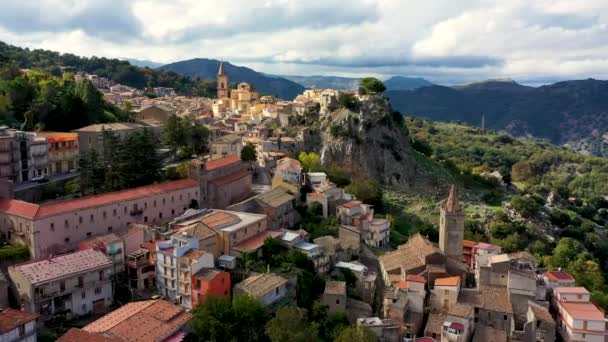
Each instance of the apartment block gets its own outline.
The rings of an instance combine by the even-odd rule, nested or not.
[[[30,132],[25,132],[7,128],[6,126],[0,126],[0,179],[4,179],[9,180],[16,184],[32,180],[41,177],[45,177],[50,175],[49,162],[49,144],[47,139]]]
[[[102,252],[92,249],[88,249],[48,259],[26,263],[9,267],[9,275],[13,285],[13,290],[21,305],[28,311],[41,314],[45,319],[59,312],[66,312],[69,318],[92,313],[104,312],[112,302],[113,298],[112,278],[113,272],[113,262]]]
[[[79,154],[78,133],[52,132],[38,132],[37,136],[46,138],[48,140],[49,148],[48,156],[49,155],[50,174],[51,176],[63,174],[78,170],[80,153]]]
[[[565,342],[577,341],[594,342],[602,342],[606,340],[608,336],[607,323],[608,322],[603,312],[594,304],[590,302],[590,294],[584,287],[558,287],[554,289],[554,296],[553,300],[557,309],[557,331],[561,338]]]

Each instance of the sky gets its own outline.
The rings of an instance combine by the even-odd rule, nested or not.
[[[199,57],[221,59],[268,73],[284,75],[328,75],[357,77],[370,75],[385,78],[395,75],[426,78],[436,83],[454,84],[491,78],[511,78],[525,84],[542,84],[560,80],[589,78],[608,79],[608,0],[297,0],[28,0],[24,1],[0,0],[0,40],[16,46],[47,49],[81,55],[139,59],[167,63]]]

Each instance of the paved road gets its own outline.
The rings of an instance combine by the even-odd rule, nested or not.
[[[71,179],[78,177],[80,175],[79,172],[73,172],[75,173],[71,173],[49,177],[49,182],[44,183],[32,182],[27,182],[17,185],[14,187],[14,191],[21,191],[33,188],[47,184],[60,181]]]

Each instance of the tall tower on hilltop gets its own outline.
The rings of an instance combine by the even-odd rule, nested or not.
[[[220,62],[217,79],[217,98],[220,99],[228,98],[229,97],[228,90],[228,76],[226,73],[225,68],[223,62]]]
[[[463,261],[464,220],[465,216],[463,208],[458,202],[455,186],[452,184],[448,198],[441,203],[440,210],[440,221],[439,244],[440,249],[444,254],[445,256],[459,261]]]

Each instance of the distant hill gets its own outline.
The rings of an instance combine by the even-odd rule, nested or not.
[[[229,63],[225,63],[225,67],[229,78],[230,83],[246,82],[251,84],[256,90],[263,94],[273,95],[282,99],[291,100],[303,92],[305,88],[299,84],[281,77],[271,77],[245,67],[236,66]],[[172,71],[195,78],[215,80],[219,67],[220,61],[209,59],[198,58],[169,64],[160,67],[156,70],[163,70]]]
[[[505,130],[516,135],[530,135],[548,139],[557,144],[574,143],[592,137],[600,138],[608,129],[608,81],[589,79],[585,80],[566,81],[535,88],[518,84],[511,80],[492,80],[454,87],[448,87],[435,85],[412,90],[390,90],[386,92],[393,106],[403,114],[429,118],[434,120],[447,121],[456,120],[479,126],[484,115],[487,128]]]
[[[356,90],[358,86],[360,78],[354,78],[331,76],[321,76],[317,75],[313,76],[299,76],[289,75],[287,76],[280,76],[297,83],[307,88],[312,89],[328,89],[351,90]]]
[[[130,64],[136,66],[144,68],[146,67],[151,68],[156,68],[161,66],[165,63],[161,63],[147,60],[142,60],[131,58],[125,58]]]
[[[388,90],[411,90],[416,89],[422,87],[434,85],[429,81],[422,78],[414,78],[399,76],[395,76],[388,79],[383,82]]]
[[[287,76],[280,76],[300,84],[305,87],[311,89],[327,89],[352,90],[356,90],[359,84],[360,78],[354,78],[331,76],[298,76],[291,75]],[[399,76],[395,76],[388,79],[383,82],[388,90],[408,90],[415,89],[420,87],[433,85],[434,84],[422,78],[411,78]]]

